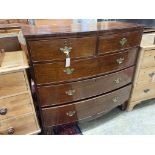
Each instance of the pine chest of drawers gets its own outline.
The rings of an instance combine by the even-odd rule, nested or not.
[[[130,94],[135,66],[143,29],[143,27],[139,25],[115,22],[98,22],[100,23],[84,25],[80,24],[79,25],[35,27],[27,27],[23,28],[23,33],[26,39],[29,53],[29,57],[31,65],[31,75],[33,80],[34,80],[41,119],[43,129],[45,134],[48,134],[52,126],[73,122],[93,119],[107,112],[120,105],[124,105],[129,98]]]
[[[12,52],[6,52],[4,59],[0,68],[0,135],[17,135],[34,134],[38,134],[40,131],[40,129],[34,108],[30,90],[28,82],[27,75],[25,69],[29,67],[27,63],[25,55],[23,51],[14,51]]]
[[[128,111],[131,111],[135,105],[136,105],[142,102],[143,101],[150,99],[155,98],[155,33],[145,33],[147,34],[143,34],[141,45],[141,47],[138,58],[138,62],[136,67],[136,71],[134,79],[133,87],[130,99],[128,103]]]

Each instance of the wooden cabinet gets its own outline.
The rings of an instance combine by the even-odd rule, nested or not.
[[[2,65],[0,68],[0,135],[7,135],[5,134],[12,135],[16,135],[23,134],[21,135],[30,134],[36,134],[40,132],[40,128],[38,124],[38,120],[37,120],[30,89],[25,69],[29,67],[26,61],[26,59],[25,55],[23,51],[16,51],[12,52],[6,52],[3,60]]]
[[[130,99],[128,103],[128,111],[131,111],[135,105],[136,105],[142,102],[143,101],[150,99],[155,98],[155,52],[154,54],[155,50],[155,33],[145,33],[147,34],[143,34],[141,45],[140,54],[139,52],[137,67],[136,65],[136,70],[132,92]]]
[[[42,124],[42,128],[44,129],[44,135],[49,133],[46,131],[52,130],[51,127],[57,125],[96,118],[108,112],[119,105],[125,105],[129,98],[132,84],[135,65],[143,30],[143,27],[139,25],[115,22],[100,22],[96,24],[85,24],[84,30],[82,28],[83,24],[69,26],[69,25],[50,26],[47,28],[35,27],[31,27],[23,29],[23,33],[26,39],[32,71],[31,76],[35,83],[37,99],[37,103],[40,108],[40,112]]]

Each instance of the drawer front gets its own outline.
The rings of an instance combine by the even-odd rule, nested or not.
[[[128,84],[132,81],[132,76],[134,72],[134,67],[132,67],[121,71],[107,75],[96,78],[86,80],[75,82],[57,85],[46,86],[38,87],[39,96],[40,98],[40,102],[42,107],[55,105],[59,105],[65,103],[71,102],[79,100],[84,99],[102,94],[113,90]]]
[[[24,114],[32,112],[32,107],[30,98],[28,93],[23,93],[25,94],[18,95],[11,97],[9,97],[4,99],[0,99],[0,121],[5,120],[3,119],[8,119],[13,117],[17,117],[23,114]]]
[[[112,72],[120,70],[131,66],[135,64],[136,57],[137,53],[137,48],[124,52],[122,52],[95,58],[91,59],[80,60],[72,61],[71,63],[71,67],[67,68],[64,67],[64,62],[60,62],[41,64],[36,64],[34,65],[34,69],[35,77],[37,84],[45,84],[58,82],[67,81],[71,81],[79,79],[88,78],[94,76]]]
[[[134,47],[139,45],[141,40],[141,35],[142,31],[131,31],[133,32],[128,32],[122,33],[122,32],[114,34],[104,34],[103,36],[99,36],[99,45],[98,50],[100,54],[102,54],[112,52],[123,49]]]
[[[21,116],[23,117],[19,117],[12,119],[10,119],[3,121],[0,122],[0,135],[22,135],[29,134],[33,133],[38,132],[38,126],[34,115],[33,114],[30,114],[26,115]]]
[[[155,49],[151,49],[153,50],[146,50],[144,53],[144,54],[141,66],[142,68],[153,67],[154,66],[155,68]]]
[[[24,73],[22,72],[16,72],[12,73],[4,74],[0,75],[0,98],[7,96],[13,95],[24,92],[25,91],[27,91],[27,86],[25,80]]]
[[[139,75],[138,78],[137,83],[140,84],[144,83],[145,84],[146,83],[155,82],[155,67],[149,67],[151,68],[140,69]]]
[[[66,58],[66,54],[62,51],[61,52],[60,48],[64,48],[65,46],[70,47],[72,48],[70,52],[70,57],[73,58],[87,57],[92,56],[95,54],[96,48],[96,36],[91,37],[75,38],[67,38],[63,39],[53,38],[47,40],[31,41],[28,43],[30,47],[32,61],[37,61],[56,60],[63,60]]]
[[[131,101],[148,100],[147,99],[155,98],[155,83],[149,83],[151,84],[136,85],[136,86],[133,90],[131,98]]]
[[[72,104],[64,105],[65,106],[60,106],[48,108],[43,109],[42,111],[44,119],[44,124],[45,126],[49,126],[63,124],[77,121],[88,118],[101,113],[105,113],[109,111],[115,107],[122,104],[126,101],[128,100],[131,88],[131,85],[128,86],[108,94],[99,96],[92,99],[86,100]]]

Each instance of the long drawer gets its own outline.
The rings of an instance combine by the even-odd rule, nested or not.
[[[135,86],[133,90],[132,95],[131,101],[138,101],[145,100],[153,98],[155,98],[155,82],[153,82],[149,84],[142,84],[142,85],[140,84]]]
[[[100,54],[108,53],[123,49],[128,48],[134,47],[139,45],[141,40],[141,35],[142,31],[137,30],[137,31],[126,32],[124,33],[120,32],[113,34],[107,34],[109,33],[99,36],[99,45],[98,50]]]
[[[71,63],[71,67],[67,68],[64,67],[64,62],[47,63],[43,64],[35,64],[34,67],[35,78],[38,85],[43,84],[56,83],[64,81],[70,81],[79,80],[84,78],[88,78],[94,76],[101,75],[112,72],[120,70],[131,66],[135,64],[136,57],[137,53],[137,48],[134,48],[123,52],[112,54],[107,55],[99,57],[91,58],[89,59],[72,61]]]
[[[71,47],[70,57],[72,58],[76,58],[87,57],[95,55],[96,47],[96,36],[85,36],[87,37],[71,38],[52,38],[36,41],[29,41],[28,43],[30,48],[32,61],[39,61],[58,60],[64,60],[66,57],[66,55],[59,49],[67,47]]]
[[[146,50],[145,49],[143,58],[141,68],[154,67],[155,67],[155,49],[150,49],[152,50]]]
[[[32,112],[32,107],[31,103],[32,104],[28,93],[23,93],[25,94],[17,95],[15,96],[2,99],[0,99],[0,121],[5,120],[3,119],[8,119],[13,117],[17,117],[23,114],[29,113]]]
[[[55,105],[59,105],[65,103],[71,102],[87,98],[99,95],[118,88],[128,84],[132,81],[132,77],[134,72],[134,67],[130,67],[130,68],[114,73],[107,75],[99,77],[81,81],[68,83],[64,84],[56,85],[44,86],[38,87],[39,96],[41,105],[42,107]]]
[[[151,68],[140,69],[137,82],[139,84],[145,83],[144,84],[152,82],[155,82],[155,67],[149,67]]]
[[[11,119],[8,119],[0,122],[0,135],[20,135],[31,134],[38,133],[39,131],[39,130],[35,117],[35,115],[31,113],[32,114],[23,115],[19,117]]]
[[[79,102],[74,102],[76,103],[66,105],[48,108],[43,108],[42,111],[43,116],[44,120],[44,126],[49,126],[56,125],[73,122],[92,117],[97,114],[104,113],[108,112],[109,111],[115,107],[122,104],[126,101],[128,100],[131,88],[131,85],[129,85],[121,89],[114,91],[114,92],[103,95],[90,99]]]
[[[0,75],[0,98],[3,97],[4,97],[8,96],[13,95],[27,91],[27,86],[25,80],[24,74],[21,70],[21,72],[17,72],[4,74]]]

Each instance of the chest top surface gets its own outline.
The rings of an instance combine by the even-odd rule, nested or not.
[[[95,23],[89,23],[89,24],[84,23],[64,25],[51,25],[33,26],[28,26],[26,25],[22,26],[22,30],[23,34],[26,38],[36,37],[51,36],[60,36],[65,35],[82,34],[92,34],[98,32],[96,33],[112,32],[125,30],[124,31],[135,29],[143,29],[143,26],[138,24],[127,23],[123,22],[97,22]]]

